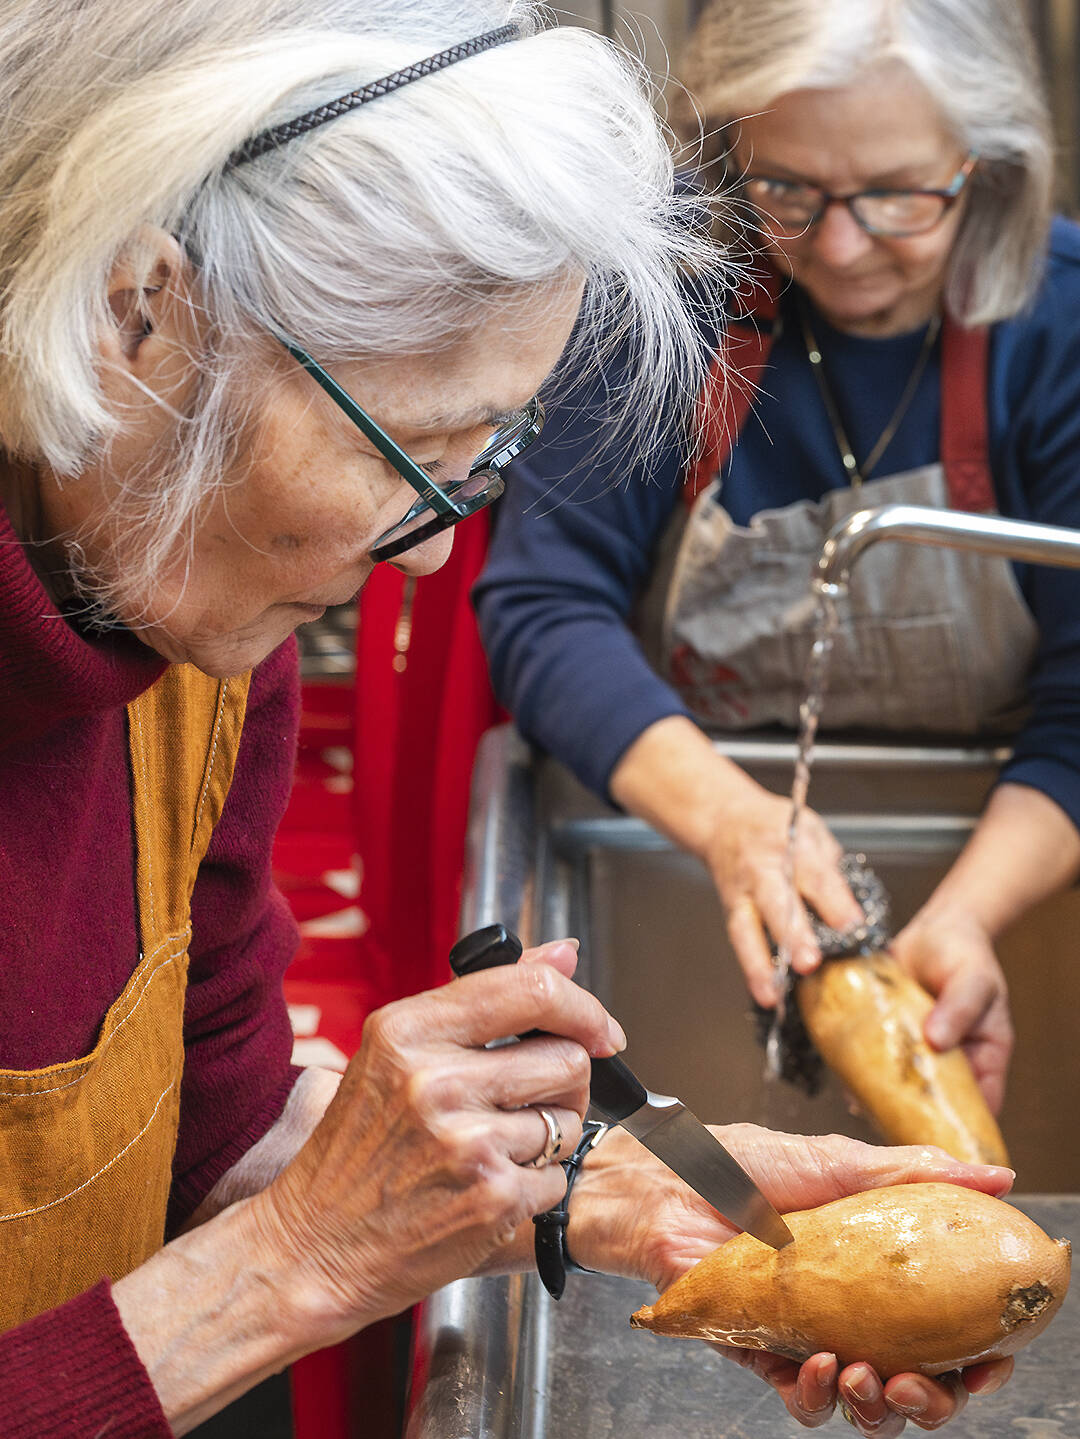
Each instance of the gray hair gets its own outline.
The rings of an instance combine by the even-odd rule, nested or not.
[[[795,89],[842,87],[873,64],[902,62],[921,81],[963,148],[977,153],[981,160],[970,182],[965,215],[950,257],[945,296],[952,314],[968,325],[989,324],[1021,311],[1038,284],[1051,215],[1054,149],[1037,57],[1018,0],[710,0],[687,48],[681,79],[712,126],[726,126]],[[698,131],[695,114],[690,137]]]
[[[638,416],[644,439],[666,397],[681,396],[688,416],[708,357],[678,271],[718,275],[721,260],[695,220],[695,201],[676,190],[671,155],[638,64],[599,37],[577,27],[543,29],[540,8],[528,0],[190,0],[49,0],[0,0],[0,447],[66,477],[76,476],[119,430],[101,392],[96,338],[109,320],[105,280],[119,255],[140,255],[139,236],[149,226],[173,233],[196,261],[214,344],[203,356],[198,401],[176,420],[168,454],[157,455],[121,498],[125,526],[139,530],[141,570],[125,578],[128,601],[191,532],[200,504],[224,472],[240,431],[234,396],[253,345],[267,329],[284,328],[325,363],[432,352],[467,337],[483,306],[501,306],[512,324],[516,299],[585,276],[586,298],[565,367],[618,343],[633,353],[629,385],[610,401],[621,417]],[[237,168],[225,165],[230,153],[253,134],[437,51],[512,20],[525,37],[445,69]]]

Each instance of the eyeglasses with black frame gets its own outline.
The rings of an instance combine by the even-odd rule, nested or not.
[[[764,175],[747,174],[740,183],[741,193],[759,212],[768,228],[785,238],[796,238],[807,232],[820,221],[831,204],[844,204],[863,230],[874,236],[902,238],[923,234],[935,228],[958,199],[977,164],[978,156],[971,151],[952,180],[943,188],[913,189],[870,189],[847,195],[835,195],[816,185]]]
[[[381,535],[372,548],[371,555],[377,561],[392,559],[492,504],[506,489],[502,470],[540,434],[545,414],[538,396],[506,418],[471,465],[466,478],[441,487],[395,443],[367,413],[302,346],[280,333],[279,341],[413,489],[419,495],[402,520]]]

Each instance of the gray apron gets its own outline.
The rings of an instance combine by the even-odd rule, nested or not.
[[[809,581],[828,530],[856,509],[893,502],[987,510],[994,505],[987,446],[985,332],[961,332],[947,321],[943,332],[942,463],[904,472],[756,515],[746,527],[735,525],[721,504],[721,471],[726,454],[723,439],[711,459],[712,480],[666,536],[666,580],[654,662],[706,729],[731,730],[778,724],[795,730],[817,610]],[[854,567],[831,660],[823,726],[971,735],[1014,731],[1022,722],[1038,631],[1008,560],[888,541],[868,548]],[[771,342],[766,336],[758,364],[763,364]]]

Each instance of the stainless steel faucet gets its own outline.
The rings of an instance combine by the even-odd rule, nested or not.
[[[1080,530],[994,516],[897,503],[859,510],[833,528],[827,537],[815,568],[814,585],[828,593],[837,593],[846,588],[854,562],[869,545],[887,540],[966,550],[1061,567],[1080,568]]]

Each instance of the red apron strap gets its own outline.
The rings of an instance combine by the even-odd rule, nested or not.
[[[947,316],[942,329],[942,393],[940,450],[951,508],[983,512],[997,507],[989,458],[988,377],[989,335],[988,327],[964,328]],[[683,499],[688,508],[726,463],[734,443],[754,403],[775,337],[775,319],[778,309],[775,292],[762,285],[757,292],[758,303],[748,322],[733,322],[722,350],[713,360],[700,401],[700,446],[684,480]]]
[[[769,271],[751,277],[751,289],[746,299],[748,318],[732,321],[718,354],[714,357],[699,401],[698,422],[699,445],[684,478],[683,501],[689,509],[699,493],[708,486],[726,462],[737,437],[752,408],[774,343],[779,312],[779,291],[777,278]]]
[[[989,327],[963,328],[946,315],[942,333],[941,461],[945,472],[949,503],[952,508],[970,511],[986,511],[997,508],[989,459],[988,374]]]
[[[772,329],[744,331],[741,326],[738,335],[727,334],[722,352],[713,358],[700,403],[700,445],[687,470],[683,488],[683,502],[689,507],[701,491],[709,485],[728,459],[733,445],[754,403],[774,340]]]

